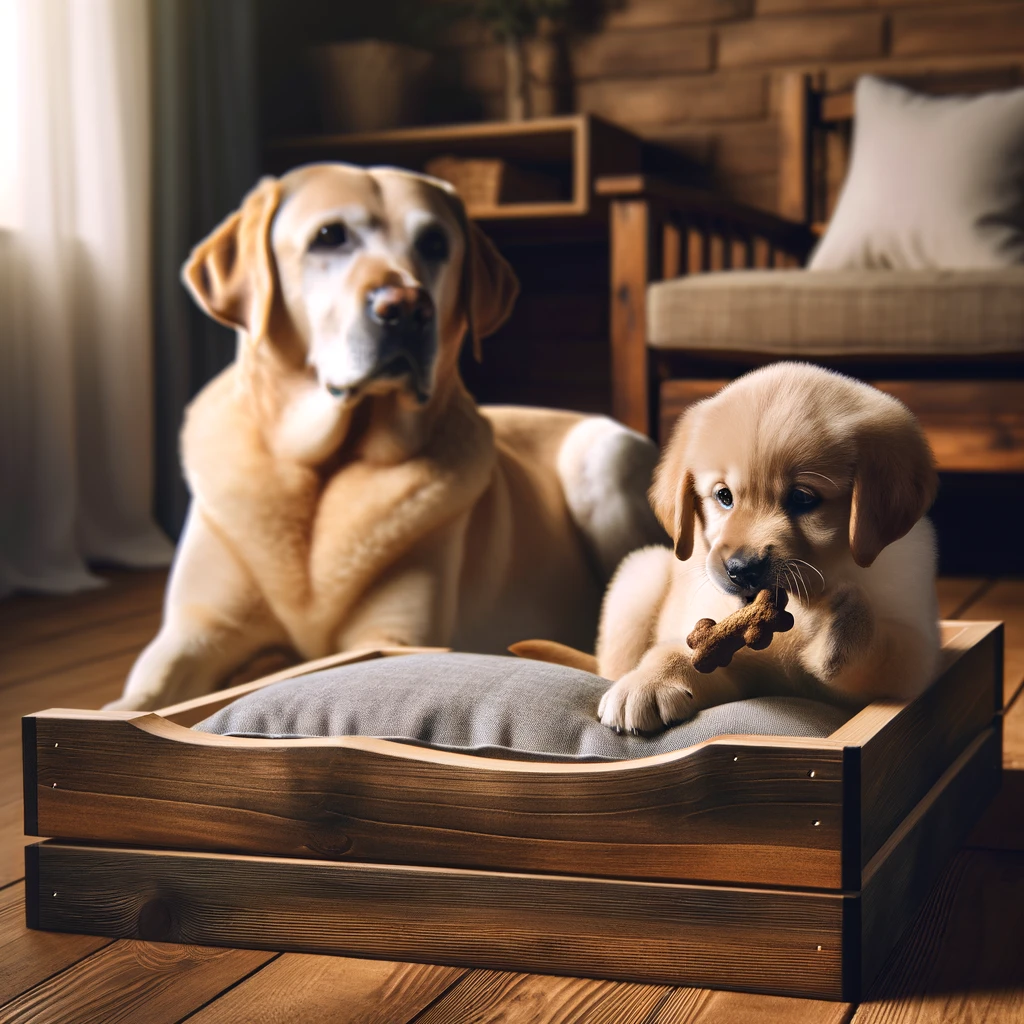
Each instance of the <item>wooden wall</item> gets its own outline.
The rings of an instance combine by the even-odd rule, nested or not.
[[[732,196],[773,209],[776,203],[778,154],[774,116],[773,73],[785,67],[833,67],[838,71],[869,70],[884,74],[923,63],[950,66],[995,62],[1003,55],[1024,55],[1024,0],[610,0],[593,30],[568,40],[549,39],[533,44],[530,55],[538,113],[575,109],[600,114],[682,154]],[[504,69],[501,48],[477,28],[464,24],[451,34],[449,55],[458,68],[463,87],[475,97],[485,117],[503,117],[502,89]],[[581,6],[596,11],[598,0]]]

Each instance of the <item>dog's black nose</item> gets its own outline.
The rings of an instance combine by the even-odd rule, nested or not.
[[[769,558],[765,556],[758,557],[734,556],[726,561],[725,566],[729,579],[741,589],[753,591],[761,589],[765,579],[769,565]]]
[[[369,292],[367,296],[367,311],[371,320],[380,325],[391,328],[422,329],[430,323],[434,316],[434,306],[429,294],[424,288],[393,286],[384,286]]]

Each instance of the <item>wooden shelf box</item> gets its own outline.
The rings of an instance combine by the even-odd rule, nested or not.
[[[30,927],[120,937],[359,956],[856,1000],[871,982],[946,863],[1000,784],[1002,624],[949,622],[943,625],[943,673],[934,686],[912,703],[875,702],[826,739],[722,736],[670,754],[621,762],[570,764],[497,760],[360,737],[280,741],[223,737],[188,729],[233,699],[279,679],[350,660],[401,654],[396,651],[334,657],[155,713],[50,710],[24,718],[25,827],[28,835],[53,837],[26,850],[26,904]]]
[[[430,161],[442,157],[488,161],[503,160],[511,169],[554,182],[559,197],[488,205],[467,203],[468,212],[474,219],[499,221],[544,218],[607,218],[607,205],[595,201],[594,182],[598,176],[634,173],[641,169],[641,142],[636,136],[595,116],[582,114],[514,122],[491,122],[410,128],[358,134],[324,135],[273,140],[269,148],[270,169],[278,174],[305,162],[330,160],[366,165],[392,165],[425,172]]]

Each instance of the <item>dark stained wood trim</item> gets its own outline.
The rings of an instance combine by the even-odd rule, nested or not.
[[[999,731],[990,727],[976,737],[942,775],[924,799],[911,811],[865,869],[861,899],[863,936],[860,945],[863,957],[861,991],[867,991],[955,851],[960,847],[999,788],[1002,769]]]
[[[842,929],[844,896],[839,894],[619,881],[535,875],[67,845],[49,841],[39,846],[41,893],[60,882],[61,897],[43,902],[39,919],[41,928],[209,945],[335,954],[667,984],[686,984],[835,999],[842,997]]]
[[[653,425],[648,420],[648,384],[646,344],[646,287],[655,277],[659,262],[656,216],[650,204],[642,199],[612,202],[610,209],[611,233],[610,268],[611,287],[610,336],[611,352],[612,414],[621,423],[643,434],[649,434]]]
[[[726,229],[762,236],[775,246],[802,258],[808,253],[816,240],[806,225],[773,214],[755,207],[749,207],[731,200],[716,192],[695,188],[680,184],[673,180],[644,174],[599,177],[595,184],[595,193],[608,199],[621,201],[645,199],[662,204],[666,211],[684,218],[699,215],[719,222],[719,230]]]
[[[25,845],[24,853],[25,857],[25,899],[26,927],[32,929],[40,929],[39,898],[39,888],[40,884],[39,869],[39,843]]]
[[[517,762],[450,753],[361,736],[279,742],[199,734],[154,715],[37,715],[39,828],[44,835],[78,840],[313,857],[556,872],[627,878],[694,879],[839,888],[841,749],[828,741],[765,737],[716,739],[676,753],[624,762],[575,764]]]
[[[25,835],[38,835],[37,768],[37,746],[36,719],[30,715],[22,718],[22,758]]]

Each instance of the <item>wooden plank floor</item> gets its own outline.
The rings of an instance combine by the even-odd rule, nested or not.
[[[944,616],[1007,621],[1005,761],[1009,773],[1002,794],[965,849],[946,872],[867,1000],[857,1005],[736,993],[305,955],[204,948],[33,932],[24,927],[23,853],[19,716],[48,707],[96,707],[115,696],[135,655],[156,630],[164,580],[163,573],[116,573],[107,589],[67,598],[20,598],[0,604],[0,930],[0,1023],[66,1024],[110,1022],[224,1024],[253,1021],[262,1024],[458,1024],[573,1024],[579,1022],[634,1024],[944,1024],[1024,1021],[1024,697],[1024,580],[947,579],[939,589]]]

